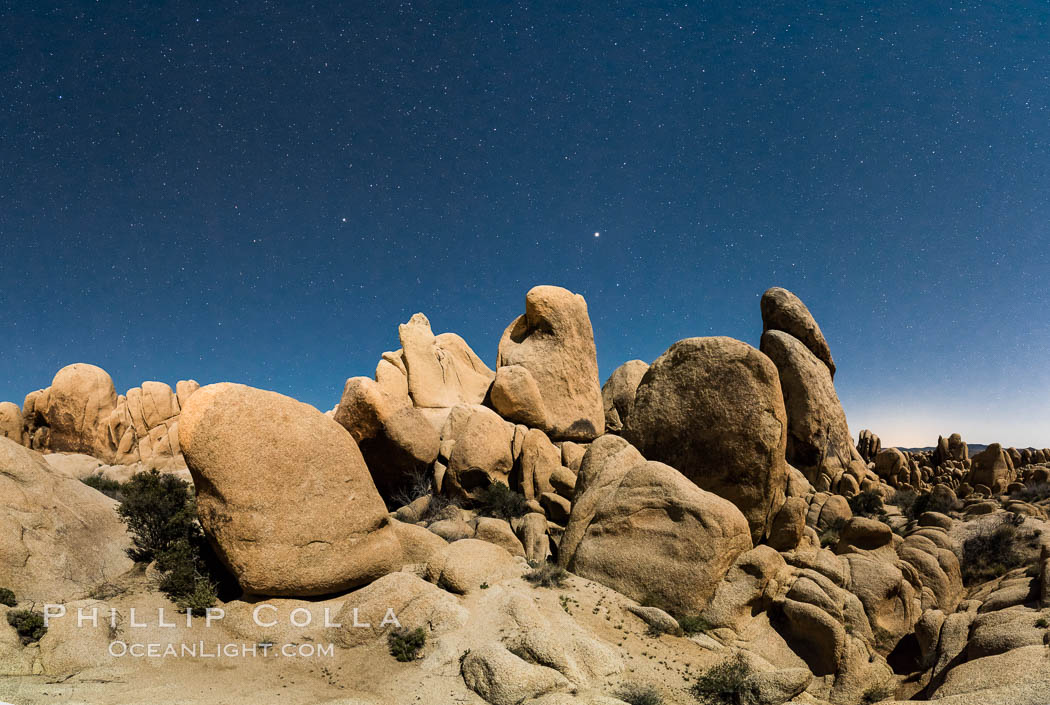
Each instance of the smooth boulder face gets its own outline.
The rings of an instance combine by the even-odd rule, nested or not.
[[[421,312],[412,316],[408,323],[399,326],[399,335],[402,345],[402,357],[407,377],[408,390],[415,406],[429,408],[449,408],[461,403],[478,404],[483,401],[495,375],[457,334],[445,333],[437,336],[433,334],[429,320]]]
[[[525,367],[518,365],[508,365],[497,369],[491,390],[490,397],[493,408],[505,419],[534,428],[543,428],[547,426],[547,414],[544,402],[536,380]]]
[[[438,490],[447,495],[469,500],[477,499],[483,489],[495,481],[510,486],[510,474],[514,464],[512,445],[514,438],[514,426],[487,407],[463,404],[452,408],[441,434],[441,442],[437,466]]]
[[[623,439],[608,434],[595,441],[585,458],[568,523],[560,545],[559,563],[572,572],[602,584],[634,599],[679,614],[697,614],[705,607],[736,557],[753,546],[747,520],[732,503],[701,489],[669,465],[645,459]]]
[[[999,443],[993,443],[972,458],[972,465],[969,482],[973,485],[983,484],[995,491],[1002,491],[1008,482],[1013,479],[1012,462]]]
[[[106,580],[114,580],[134,566],[124,551],[131,546],[128,533],[116,513],[116,502],[75,478],[51,467],[40,454],[6,438],[0,438],[0,585],[12,590],[23,605],[64,602],[87,596],[93,587]]]
[[[103,369],[90,364],[76,363],[63,368],[55,375],[50,388],[47,408],[44,415],[50,428],[50,450],[85,453],[106,460],[111,459],[105,433],[105,423],[111,412],[116,408],[117,398],[112,379]]]
[[[538,285],[526,294],[526,312],[507,327],[500,341],[497,368],[519,365],[531,375],[542,398],[546,423],[540,428],[553,440],[590,440],[601,434],[604,428],[604,413],[592,327],[584,298],[560,287]]]
[[[408,402],[407,397],[397,398],[385,392],[377,382],[364,376],[347,379],[341,400],[333,416],[334,420],[346,429],[356,441],[378,490],[384,498],[390,499],[417,476],[428,472],[430,464],[437,458],[439,447],[439,434],[422,414]]]
[[[803,302],[794,293],[779,287],[774,287],[767,290],[761,298],[760,305],[764,332],[772,330],[782,331],[801,341],[809,351],[827,367],[833,379],[836,369],[828,344],[813,316]]]
[[[788,424],[776,368],[767,356],[743,342],[725,337],[690,338],[677,342],[652,364],[638,388],[634,405],[622,435],[648,459],[668,463],[700,487],[733,502],[748,520],[752,540],[757,544],[768,532],[775,513],[783,503],[788,470],[785,454]]]
[[[811,482],[817,482],[823,472],[833,479],[849,468],[854,461],[865,465],[853,443],[844,412],[835,390],[831,375],[826,365],[811,353],[801,341],[781,331],[771,330],[762,335],[760,349],[773,361],[778,371],[788,422],[786,456],[789,463],[803,472]]]
[[[401,548],[355,440],[344,428],[311,406],[279,394],[229,382],[205,386],[192,395],[179,420],[179,439],[197,490],[197,505],[201,524],[219,554],[246,592],[282,596],[299,596],[331,593],[367,583],[400,567]]]
[[[8,438],[19,444],[24,444],[24,427],[22,411],[18,405],[11,402],[2,402],[0,405],[0,437]]]
[[[602,394],[605,413],[605,424],[606,432],[620,433],[633,408],[638,386],[650,366],[642,360],[631,360],[619,366],[610,376],[602,387]]]

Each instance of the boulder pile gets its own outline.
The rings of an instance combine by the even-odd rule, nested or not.
[[[133,567],[115,502],[79,480],[89,474],[159,468],[191,478],[200,529],[236,584],[222,606],[232,617],[223,634],[266,643],[246,616],[262,601],[312,614],[332,606],[343,624],[285,629],[280,635],[299,644],[325,640],[382,671],[404,634],[387,627],[382,615],[393,608],[426,650],[373,683],[354,682],[351,703],[405,703],[427,688],[436,701],[542,705],[621,705],[625,702],[695,701],[709,668],[740,675],[735,691],[748,703],[834,705],[949,698],[948,702],[1013,702],[1019,674],[1032,673],[1030,692],[1050,692],[1044,652],[1050,633],[1050,449],[985,447],[975,452],[955,433],[925,451],[887,447],[867,428],[854,441],[834,383],[836,367],[828,342],[807,305],[787,289],[771,288],[761,298],[758,346],[726,337],[693,337],[674,342],[656,360],[624,362],[601,385],[591,322],[584,297],[563,288],[539,285],[526,293],[523,312],[506,325],[489,367],[461,336],[434,332],[420,312],[398,327],[399,350],[383,353],[372,375],[347,378],[337,405],[327,413],[278,393],[231,383],[147,382],[118,396],[108,373],[90,364],[71,364],[22,404],[0,403],[0,480],[4,480],[0,584],[28,599],[81,605],[160,600],[144,566]],[[0,639],[0,664],[8,673],[62,675],[94,668],[134,668],[59,641],[107,644],[124,626],[114,624],[108,633],[56,629],[36,646]]]

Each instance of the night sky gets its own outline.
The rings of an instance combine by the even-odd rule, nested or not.
[[[457,331],[493,367],[500,335],[536,284],[560,284],[587,297],[603,379],[625,359],[653,360],[678,338],[727,334],[757,346],[761,331],[759,296],[770,285],[789,287],[807,303],[824,330],[839,368],[836,383],[854,433],[870,427],[888,444],[927,445],[955,430],[971,441],[1050,447],[1050,8],[1046,2],[977,3],[588,3],[582,12],[565,3],[233,3],[0,3],[0,398],[19,402],[69,362],[92,362],[110,371],[120,392],[145,380],[236,381],[279,391],[327,410],[336,404],[346,377],[372,374],[381,352],[398,348],[397,325],[422,310],[438,332]]]

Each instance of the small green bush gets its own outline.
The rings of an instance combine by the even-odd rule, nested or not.
[[[155,561],[162,577],[159,587],[180,609],[198,613],[215,604],[217,583],[205,557],[211,553],[196,517],[196,511],[190,485],[181,479],[152,470],[147,473],[138,473],[121,486],[121,502],[117,510],[132,536],[133,547],[127,551],[132,559],[140,562]]]
[[[652,687],[647,685],[637,684],[624,684],[616,694],[616,697],[629,705],[663,705],[664,701],[659,692]]]
[[[863,693],[862,700],[863,705],[870,705],[890,698],[895,694],[892,690],[885,686],[871,686]]]
[[[419,654],[426,642],[426,634],[422,627],[413,629],[402,627],[389,632],[388,643],[390,653],[400,662],[407,662],[417,659]]]
[[[703,633],[711,630],[712,626],[708,620],[700,616],[682,616],[677,619],[679,625],[685,635],[691,635],[699,633]]]
[[[133,546],[128,551],[129,556],[137,562],[148,562],[157,558],[181,540],[187,540],[200,534],[192,501],[190,484],[170,474],[162,474],[154,469],[149,472],[138,473],[122,486],[122,501],[117,510],[119,515],[131,534]]]
[[[7,613],[7,621],[17,632],[23,644],[39,641],[47,631],[42,614],[28,610],[12,610]]]
[[[206,609],[213,606],[217,600],[216,585],[210,580],[202,576],[195,580],[191,591],[174,596],[174,601],[180,610],[194,614],[203,615]]]
[[[691,687],[691,692],[702,705],[738,705],[745,683],[751,674],[751,670],[744,656],[738,652],[735,656],[728,658],[717,665],[705,671]]]
[[[482,490],[476,503],[477,510],[480,515],[507,520],[524,515],[528,511],[524,495],[513,491],[505,484],[498,482],[493,482]]]
[[[1036,536],[1023,530],[1018,523],[1010,519],[1000,519],[999,521],[982,525],[978,532],[963,542],[961,567],[964,584],[969,585],[981,583],[998,577],[1015,568],[1034,562],[1038,556],[1038,545]]]
[[[17,600],[13,591],[7,588],[0,588],[0,604],[10,607],[14,607],[17,603]]]
[[[886,515],[882,498],[880,494],[872,490],[868,490],[854,495],[848,499],[848,503],[854,516],[858,516],[873,519],[880,519]]]
[[[1050,627],[1050,621],[1045,617],[1040,617],[1035,623],[1036,628],[1046,628]]]
[[[562,588],[568,576],[567,570],[555,564],[547,562],[542,564],[532,564],[534,569],[522,576],[527,581],[533,584],[534,587],[555,588]]]
[[[100,474],[95,474],[82,479],[81,481],[86,485],[114,499],[118,498],[121,487],[121,482],[107,478]]]
[[[904,516],[910,520],[915,520],[924,513],[929,511],[943,513],[947,513],[953,509],[951,501],[947,499],[937,499],[929,492],[919,494],[911,490],[897,490],[890,503],[897,505]]]
[[[837,519],[822,530],[819,534],[820,543],[821,547],[831,547],[838,543],[842,529],[845,528],[846,520],[842,519]]]

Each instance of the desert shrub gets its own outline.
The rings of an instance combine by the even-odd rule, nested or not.
[[[1041,617],[1035,621],[1035,626],[1038,628],[1046,628],[1050,627],[1050,621],[1045,617]]]
[[[400,662],[408,662],[416,659],[426,642],[426,632],[421,628],[411,629],[404,627],[392,630],[388,635],[388,644],[390,653]]]
[[[562,588],[568,576],[567,572],[564,568],[549,562],[541,564],[533,564],[533,570],[521,576],[535,587],[554,588]]]
[[[17,600],[13,591],[7,588],[0,588],[0,604],[10,607],[14,607],[17,603]]]
[[[476,503],[478,513],[485,516],[508,520],[523,515],[528,511],[524,495],[513,491],[505,484],[498,482],[493,482],[482,490]]]
[[[928,511],[946,513],[953,509],[951,501],[944,498],[938,499],[930,492],[919,494],[911,490],[897,490],[891,503],[896,504],[904,516],[910,520],[915,520],[924,513]]]
[[[395,509],[407,505],[420,498],[431,494],[433,490],[433,483],[431,471],[424,469],[417,469],[403,477],[398,487],[390,497]]]
[[[871,686],[863,693],[862,700],[863,705],[871,705],[878,702],[889,699],[894,695],[893,690],[885,686]]]
[[[751,670],[743,654],[738,652],[735,656],[728,658],[704,672],[691,687],[691,692],[702,705],[739,705],[744,687],[745,682],[751,674]]]
[[[664,701],[661,695],[651,686],[639,684],[625,684],[616,692],[616,697],[629,705],[663,705]]]
[[[677,618],[678,623],[683,632],[688,635],[706,632],[712,629],[710,622],[701,616],[683,616]]]
[[[190,485],[181,479],[152,470],[147,473],[138,473],[121,486],[121,502],[117,510],[132,536],[133,547],[127,551],[132,559],[141,562],[155,560],[162,577],[159,588],[182,609],[198,612],[214,604],[216,597],[216,582],[213,578],[215,560],[210,561],[211,552],[196,517],[196,511]]]
[[[7,621],[17,632],[23,644],[39,641],[47,631],[42,614],[28,610],[12,610],[7,613]]]
[[[859,516],[872,519],[880,519],[886,515],[881,495],[877,492],[869,490],[854,495],[848,499],[848,503],[854,516]]]
[[[1014,492],[1010,495],[1012,499],[1028,502],[1037,502],[1045,499],[1050,498],[1050,483],[1044,482],[1025,486],[1024,488]]]
[[[449,507],[458,509],[461,505],[457,498],[452,498],[439,494],[433,494],[430,498],[424,511],[420,516],[420,520],[427,524],[443,519],[449,518]]]
[[[976,534],[963,541],[961,567],[964,584],[969,585],[980,583],[1000,576],[1013,569],[1035,561],[1038,556],[1038,545],[1036,536],[1022,528],[1021,524],[1011,519],[999,519],[998,521],[981,524]]]
[[[112,498],[117,499],[121,488],[121,482],[107,478],[100,474],[96,474],[83,478],[81,481],[86,485]]]
[[[189,484],[173,475],[160,473],[155,468],[149,472],[138,473],[123,485],[121,502],[117,510],[132,536],[133,547],[128,550],[129,557],[138,562],[146,562],[154,560],[181,540],[188,539],[199,534],[201,529],[197,523]]]
[[[829,547],[835,545],[839,540],[842,529],[845,528],[846,520],[840,518],[831,523],[822,530],[819,534],[820,543],[821,547]]]

